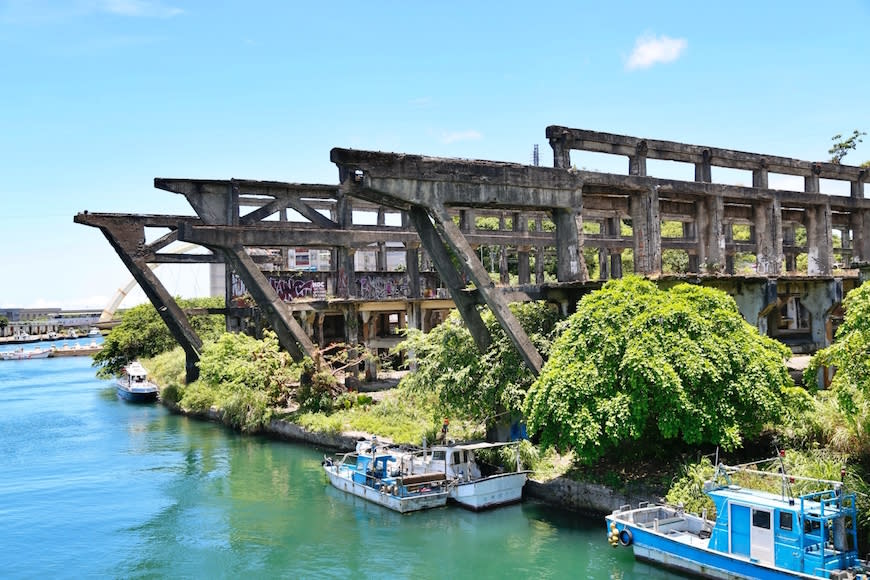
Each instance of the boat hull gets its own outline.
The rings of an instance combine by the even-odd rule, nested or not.
[[[674,539],[665,534],[656,532],[615,519],[606,517],[608,528],[614,520],[618,530],[628,529],[631,533],[630,546],[633,550],[636,559],[656,564],[671,569],[707,578],[723,580],[782,580],[799,578],[810,579],[819,577],[793,571],[777,569],[752,561]]]
[[[119,385],[117,387],[118,396],[126,401],[134,403],[147,403],[156,401],[158,398],[158,392],[156,389],[140,390],[131,390]]]
[[[407,497],[401,497],[386,493],[382,493],[376,489],[353,481],[341,473],[338,465],[324,465],[324,469],[333,487],[356,496],[401,513],[405,513],[444,506],[447,500],[448,493],[445,491],[417,494]]]
[[[477,511],[522,501],[522,491],[527,479],[527,474],[522,471],[495,475],[474,481],[454,484],[450,492],[450,499],[465,508]]]

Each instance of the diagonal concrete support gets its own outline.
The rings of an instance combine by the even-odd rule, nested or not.
[[[145,244],[144,226],[142,220],[117,216],[79,214],[75,217],[74,222],[99,228],[145,294],[154,306],[170,332],[186,353],[186,380],[189,384],[197,379],[199,374],[198,363],[202,342],[184,312],[148,266],[147,257],[153,254],[152,248]]]
[[[246,286],[258,304],[266,313],[282,347],[290,353],[295,360],[300,360],[305,356],[314,357],[316,348],[300,325],[286,307],[257,265],[241,245],[232,245],[219,248],[236,272],[243,280]]]
[[[459,259],[469,278],[473,281],[479,292],[523,358],[526,364],[535,375],[539,375],[543,364],[542,358],[533,345],[517,319],[510,310],[507,302],[501,293],[497,291],[485,268],[481,263],[444,206],[436,203],[430,207],[437,225],[438,232]]]
[[[421,243],[433,262],[443,281],[447,286],[454,302],[480,351],[485,352],[491,344],[491,337],[484,323],[476,306],[476,300],[464,290],[465,284],[456,270],[448,252],[431,221],[427,212],[418,206],[412,206],[408,212],[409,219],[419,234]]]

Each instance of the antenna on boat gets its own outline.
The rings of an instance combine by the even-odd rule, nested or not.
[[[782,490],[781,492],[783,496],[788,498],[789,505],[794,505],[794,499],[790,484],[790,480],[787,475],[784,462],[785,450],[780,450],[776,448],[777,453],[780,465],[780,469],[782,474]]]

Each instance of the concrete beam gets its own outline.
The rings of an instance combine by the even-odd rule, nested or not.
[[[313,358],[316,353],[316,348],[300,325],[286,307],[283,302],[257,265],[251,258],[243,246],[237,244],[229,247],[215,247],[215,249],[222,252],[228,262],[242,279],[261,309],[266,313],[282,347],[296,360],[300,360],[306,355]]]
[[[98,227],[153,305],[175,339],[185,352],[186,382],[193,382],[198,378],[199,370],[197,365],[203,342],[193,328],[184,312],[148,266],[148,258],[152,253],[145,243],[144,224],[135,218],[115,216],[78,214],[74,219],[75,223]]]
[[[542,358],[533,345],[517,319],[510,310],[507,301],[500,292],[496,290],[487,272],[447,211],[442,205],[429,208],[436,222],[436,228],[444,241],[448,244],[496,318],[519,352],[528,367],[535,375],[539,375],[543,364]]]
[[[559,141],[563,149],[574,149],[627,156],[636,155],[637,147],[643,142],[646,151],[645,156],[649,158],[697,164],[703,162],[707,151],[711,165],[752,171],[764,168],[772,172],[794,175],[809,175],[817,165],[820,177],[852,181],[858,179],[867,180],[866,173],[861,173],[863,168],[826,162],[821,163],[713,147],[687,144],[678,142],[651,139],[549,125],[546,130],[546,136],[552,143],[554,139]]]
[[[452,299],[470,332],[478,350],[482,353],[487,351],[492,341],[491,336],[478,311],[476,299],[464,291],[465,283],[453,263],[449,253],[428,214],[422,207],[413,206],[408,211],[409,219],[417,231],[422,245],[431,258],[442,280],[448,288]]]

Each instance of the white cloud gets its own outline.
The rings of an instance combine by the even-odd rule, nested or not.
[[[416,107],[427,107],[431,105],[432,101],[431,97],[427,96],[422,97],[414,98],[408,101],[409,105]]]
[[[478,140],[482,138],[482,134],[475,130],[467,130],[463,131],[459,131],[442,133],[441,138],[441,142],[445,144],[449,144],[461,141]]]
[[[666,63],[674,61],[680,57],[687,47],[688,43],[686,39],[682,38],[676,39],[665,36],[644,35],[637,39],[633,50],[626,63],[626,69],[631,70],[648,68],[658,63]]]
[[[165,5],[159,1],[143,0],[99,0],[98,4],[98,8],[103,11],[119,15],[137,17],[145,17],[168,18],[175,16],[184,12],[179,8]]]

